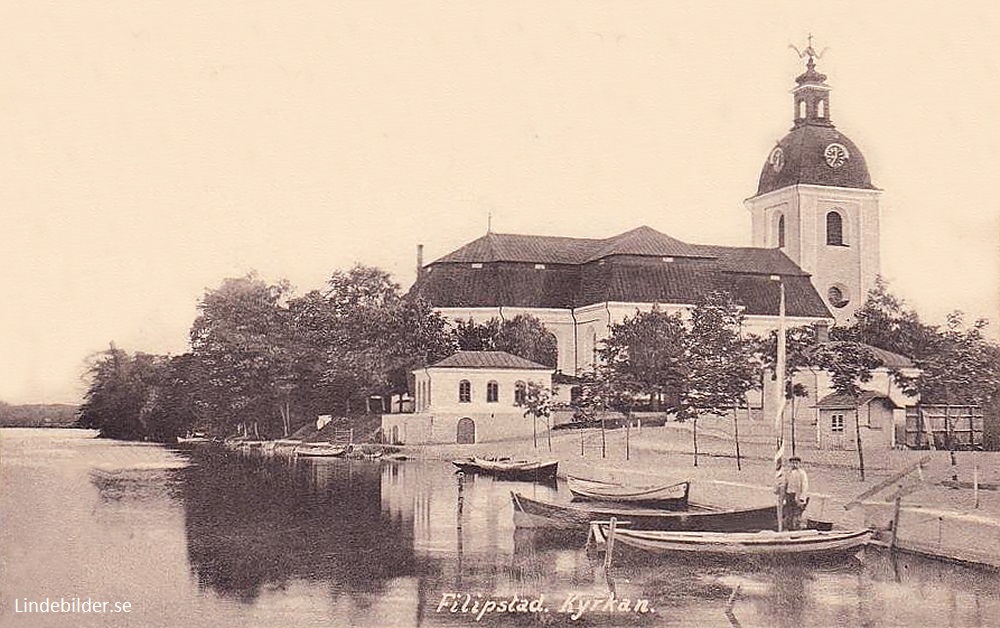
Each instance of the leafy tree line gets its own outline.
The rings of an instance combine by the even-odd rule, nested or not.
[[[126,352],[114,346],[94,357],[87,373],[91,383],[79,412],[79,425],[97,429],[110,438],[167,440],[193,429],[221,436],[237,433],[254,433],[271,438],[287,435],[319,414],[355,415],[382,409],[371,405],[372,397],[408,391],[412,370],[441,360],[458,350],[503,350],[548,365],[555,366],[556,342],[537,319],[527,316],[476,323],[469,321],[451,325],[420,297],[405,298],[399,286],[381,269],[358,265],[347,271],[335,271],[322,289],[295,296],[287,282],[268,283],[254,274],[227,279],[200,299],[197,316],[190,329],[190,352],[175,357]]]
[[[743,311],[728,293],[710,293],[685,316],[680,313],[668,314],[655,307],[649,312],[639,312],[614,326],[597,351],[599,359],[594,371],[585,375],[578,404],[585,416],[597,409],[612,409],[628,414],[639,404],[654,410],[669,410],[683,420],[703,413],[722,414],[744,403],[747,391],[762,388],[763,377],[775,368],[777,331],[763,338],[743,333]],[[1000,400],[1000,347],[985,336],[985,319],[966,326],[961,312],[951,313],[944,328],[926,324],[879,280],[849,326],[834,328],[831,342],[819,343],[813,327],[787,329],[786,382],[802,369],[815,368],[829,372],[835,392],[857,398],[874,370],[885,365],[869,347],[880,348],[909,357],[920,372],[913,378],[895,368],[891,375],[908,392],[919,394],[923,403],[940,403],[990,405]],[[791,401],[807,392],[788,383],[785,397]]]

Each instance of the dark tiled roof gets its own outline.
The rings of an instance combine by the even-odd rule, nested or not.
[[[707,245],[694,245],[695,250],[700,254],[706,257],[715,258],[717,270],[728,272],[789,276],[794,275],[807,276],[807,273],[800,268],[782,251],[776,248],[730,247]]]
[[[780,275],[785,285],[787,313],[791,316],[833,318],[807,275],[779,249],[690,245],[645,227],[603,240],[488,234],[429,265],[412,288],[436,307],[515,307],[564,308],[579,307],[607,301],[633,303],[694,304],[712,290],[727,290],[745,307],[746,314],[777,315],[780,287],[769,276]]]
[[[820,409],[826,409],[830,410],[839,409],[853,409],[857,407],[862,407],[874,400],[878,399],[886,402],[893,407],[897,406],[886,394],[872,391],[865,390],[856,400],[848,395],[836,394],[836,393],[828,395],[819,401],[815,406]]]
[[[592,261],[614,255],[669,256],[698,257],[697,247],[688,244],[666,235],[647,226],[641,226],[630,231],[604,240],[584,261]]]
[[[431,366],[433,368],[461,368],[539,370],[553,371],[552,368],[537,363],[502,351],[460,351]]]
[[[563,264],[578,264],[584,260],[604,242],[601,240],[548,236],[488,233],[453,252],[439,259],[434,263],[454,262],[458,263],[521,262]]]

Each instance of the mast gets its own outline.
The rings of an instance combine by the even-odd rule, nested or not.
[[[779,301],[779,313],[776,358],[776,375],[778,395],[778,401],[775,414],[774,425],[776,437],[776,448],[774,456],[775,476],[777,491],[777,506],[778,532],[783,530],[783,507],[785,498],[784,475],[783,466],[784,456],[783,419],[786,397],[785,383],[787,358],[786,337],[786,319],[785,287],[780,276],[772,276],[772,280],[778,281],[780,294]]]

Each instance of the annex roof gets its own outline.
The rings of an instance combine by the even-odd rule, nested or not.
[[[538,370],[553,371],[553,368],[543,365],[503,351],[460,351],[430,366],[429,368],[501,369],[522,370]]]
[[[893,407],[897,407],[888,395],[874,391],[866,390],[855,400],[849,395],[839,394],[833,393],[826,396],[817,402],[815,407],[819,409],[833,410],[840,409],[853,409],[865,406],[875,400],[883,400]]]
[[[869,344],[850,341],[829,341],[823,344],[830,346],[835,346],[849,343],[856,344],[865,349],[877,359],[881,362],[884,367],[897,369],[906,368],[914,368],[915,366],[911,359],[907,357]]]

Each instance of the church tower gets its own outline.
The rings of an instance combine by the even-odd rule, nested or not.
[[[815,69],[815,60],[821,56],[813,50],[811,43],[800,56],[807,59],[806,71],[795,79],[797,84],[793,89],[794,125],[770,152],[762,169],[756,194],[744,202],[752,217],[752,243],[754,247],[779,248],[811,276],[813,284],[835,317],[838,325],[848,324],[851,316],[863,302],[880,271],[879,244],[879,190],[873,186],[863,155],[852,141],[837,130],[831,120],[830,91],[825,76]]]

